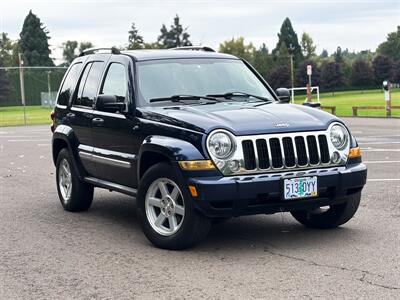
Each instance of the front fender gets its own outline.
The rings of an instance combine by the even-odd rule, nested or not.
[[[195,146],[190,143],[186,141],[171,137],[163,136],[152,135],[145,138],[141,146],[139,153],[139,160],[142,153],[149,151],[156,152],[165,156],[172,161],[193,160],[201,160],[206,159]]]

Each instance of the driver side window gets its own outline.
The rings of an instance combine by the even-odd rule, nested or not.
[[[102,88],[100,94],[107,95],[111,95],[116,96],[118,102],[125,102],[127,94],[127,80],[125,66],[119,63],[111,63],[107,71]]]

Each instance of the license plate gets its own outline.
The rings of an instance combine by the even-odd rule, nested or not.
[[[286,200],[302,198],[313,197],[317,197],[317,177],[303,177],[301,178],[293,178],[284,180],[284,199]]]

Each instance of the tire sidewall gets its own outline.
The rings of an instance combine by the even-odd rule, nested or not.
[[[195,225],[196,219],[200,217],[198,212],[195,209],[188,191],[181,183],[171,165],[166,163],[160,163],[151,167],[144,175],[141,180],[137,198],[138,204],[138,216],[144,233],[149,240],[158,247],[171,249],[174,248],[178,249],[183,248],[193,233]],[[169,236],[164,236],[156,232],[149,223],[146,213],[145,200],[147,192],[152,182],[160,178],[167,178],[175,182],[178,186],[182,194],[184,205],[185,213],[182,224],[176,233]]]

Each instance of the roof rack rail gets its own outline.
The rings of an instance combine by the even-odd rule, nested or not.
[[[93,54],[99,51],[104,50],[108,50],[113,54],[119,54],[121,53],[120,50],[115,47],[107,48],[108,47],[103,47],[101,48],[90,48],[86,49],[80,53],[79,57],[91,54]]]
[[[215,52],[215,50],[210,47],[204,46],[184,46],[180,47],[172,48],[172,50],[189,50],[200,51],[211,52]]]

